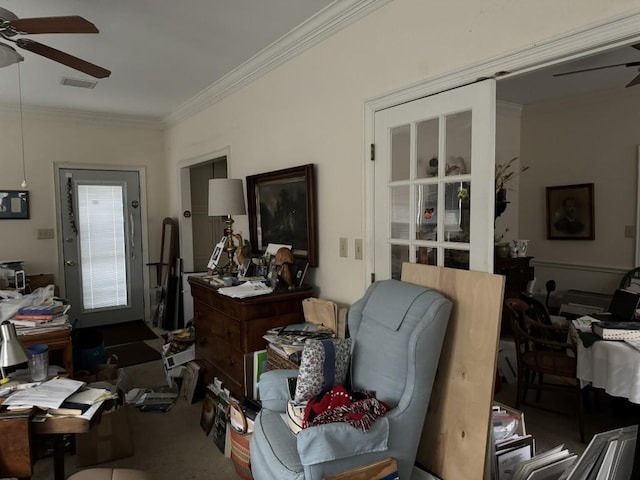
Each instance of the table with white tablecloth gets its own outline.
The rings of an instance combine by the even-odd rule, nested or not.
[[[640,351],[623,341],[597,340],[589,347],[585,347],[582,342],[578,340],[577,359],[577,376],[581,383],[581,388],[590,384],[595,387],[604,389],[607,393],[613,396],[626,398],[635,404],[640,404]]]

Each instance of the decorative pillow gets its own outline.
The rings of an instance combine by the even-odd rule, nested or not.
[[[308,339],[305,343],[296,385],[294,402],[299,403],[304,402],[338,384],[344,384],[349,366],[351,343],[351,338],[347,339],[326,339],[322,340]]]

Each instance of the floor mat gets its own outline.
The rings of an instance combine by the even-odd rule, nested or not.
[[[118,367],[125,367],[157,360],[161,359],[161,353],[143,342],[135,342],[126,344],[111,346],[106,348],[107,358],[114,353],[118,358]]]
[[[106,347],[117,345],[155,339],[159,337],[148,327],[144,321],[140,320],[135,321],[101,326],[92,328],[101,333],[103,337],[103,342]]]

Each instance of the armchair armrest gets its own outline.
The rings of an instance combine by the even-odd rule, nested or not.
[[[286,412],[287,404],[290,397],[288,383],[287,379],[298,375],[298,370],[292,370],[283,369],[267,371],[261,375],[258,385],[262,407],[273,411],[282,412]]]
[[[388,450],[389,422],[386,417],[379,417],[375,422],[372,427],[367,433],[346,423],[333,423],[311,427],[301,430],[297,435],[297,447],[302,465],[313,465],[361,454],[384,451]]]

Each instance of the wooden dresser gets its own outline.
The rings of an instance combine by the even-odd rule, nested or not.
[[[215,288],[198,277],[190,277],[189,281],[194,302],[195,346],[196,357],[204,373],[204,380],[208,385],[216,376],[238,399],[244,396],[244,354],[266,348],[267,343],[262,337],[269,328],[304,322],[302,300],[313,295],[312,287],[304,287],[293,290],[285,290],[269,294],[243,299],[237,299],[219,294]]]

